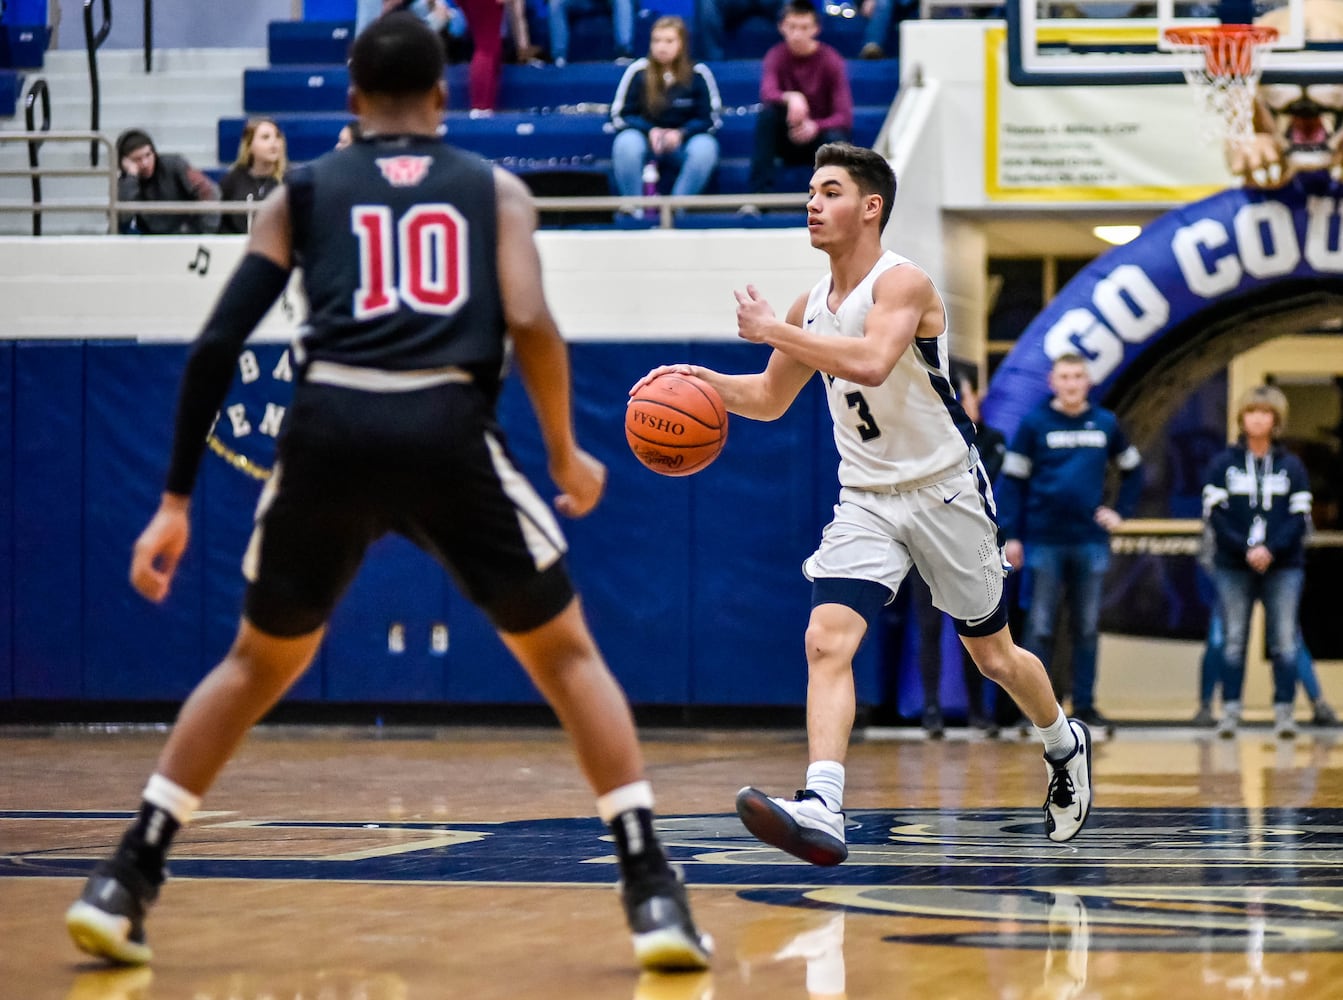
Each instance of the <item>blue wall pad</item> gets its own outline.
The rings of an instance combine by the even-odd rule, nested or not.
[[[128,342],[91,341],[81,350],[88,369],[83,397],[61,398],[58,405],[86,408],[82,507],[83,547],[74,554],[75,565],[83,564],[84,596],[82,617],[66,620],[83,622],[83,697],[110,700],[176,700],[188,693],[204,670],[201,639],[202,605],[202,558],[214,525],[199,502],[193,503],[193,536],[166,602],[152,605],[133,590],[127,580],[133,543],[158,506],[171,442],[177,383],[187,353],[184,345],[140,347]]]
[[[13,363],[14,347],[11,342],[0,343],[0,421],[4,422],[0,434],[0,699],[14,697],[13,659],[12,655],[14,574],[13,549],[13,531],[14,505],[13,486],[14,404]]]
[[[74,698],[83,695],[81,634],[71,623],[80,621],[85,611],[82,589],[84,446],[84,344],[77,342],[19,342],[14,348],[14,496],[13,547],[14,693],[17,698]]]

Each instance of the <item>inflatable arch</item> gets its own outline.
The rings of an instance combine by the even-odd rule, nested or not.
[[[1273,192],[1233,189],[1173,211],[1146,227],[1139,238],[1096,259],[1062,289],[1052,303],[1027,327],[992,379],[983,406],[984,419],[1011,439],[1024,413],[1050,397],[1046,378],[1053,357],[1073,351],[1088,359],[1096,401],[1118,413],[1138,448],[1153,440],[1189,393],[1248,348],[1287,333],[1343,332],[1343,185],[1331,184],[1326,173],[1301,176],[1285,189]]]

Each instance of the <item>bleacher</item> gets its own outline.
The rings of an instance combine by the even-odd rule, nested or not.
[[[563,68],[506,64],[503,68],[496,113],[489,117],[470,117],[463,107],[467,86],[467,65],[451,65],[447,72],[450,110],[446,120],[449,141],[493,160],[525,177],[538,194],[610,194],[611,132],[606,111],[624,69],[611,62],[610,18],[600,15],[576,20],[571,34],[571,63]],[[349,21],[289,21],[270,24],[267,67],[247,70],[243,82],[244,114],[272,116],[285,132],[291,161],[303,163],[331,149],[350,114],[345,110],[349,78],[344,59],[354,28]],[[729,39],[727,59],[711,64],[722,98],[725,119],[719,134],[721,160],[707,194],[746,194],[758,96],[760,57],[779,37],[772,22],[755,18],[741,26]],[[865,25],[862,19],[824,16],[822,38],[848,58],[855,103],[854,142],[870,146],[875,142],[899,84],[897,60],[857,60]],[[235,156],[245,117],[220,119],[217,130],[219,162],[227,165]],[[636,34],[636,51],[646,51],[647,36],[656,12],[642,11]],[[791,217],[748,220],[747,225],[794,224],[798,212]],[[787,175],[788,184],[799,189],[806,176],[795,171]]]

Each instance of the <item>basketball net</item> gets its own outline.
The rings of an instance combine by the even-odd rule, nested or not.
[[[1184,67],[1183,72],[1208,117],[1212,135],[1240,148],[1248,146],[1253,140],[1255,98],[1262,68],[1260,55],[1277,39],[1279,32],[1272,27],[1241,24],[1225,24],[1205,27],[1174,27],[1165,29],[1164,36],[1173,51],[1200,53],[1203,57],[1200,63]]]

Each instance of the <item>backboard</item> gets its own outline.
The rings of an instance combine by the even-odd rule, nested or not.
[[[1163,37],[1166,28],[1245,23],[1265,24],[1277,29],[1280,35],[1262,54],[1263,82],[1296,84],[1343,83],[1343,0],[1245,0],[1126,2],[1122,0],[1011,0],[1007,3],[1009,79],[1016,86],[1070,86],[1176,84],[1184,82],[1183,68],[1202,58],[1196,54],[1172,50]]]

